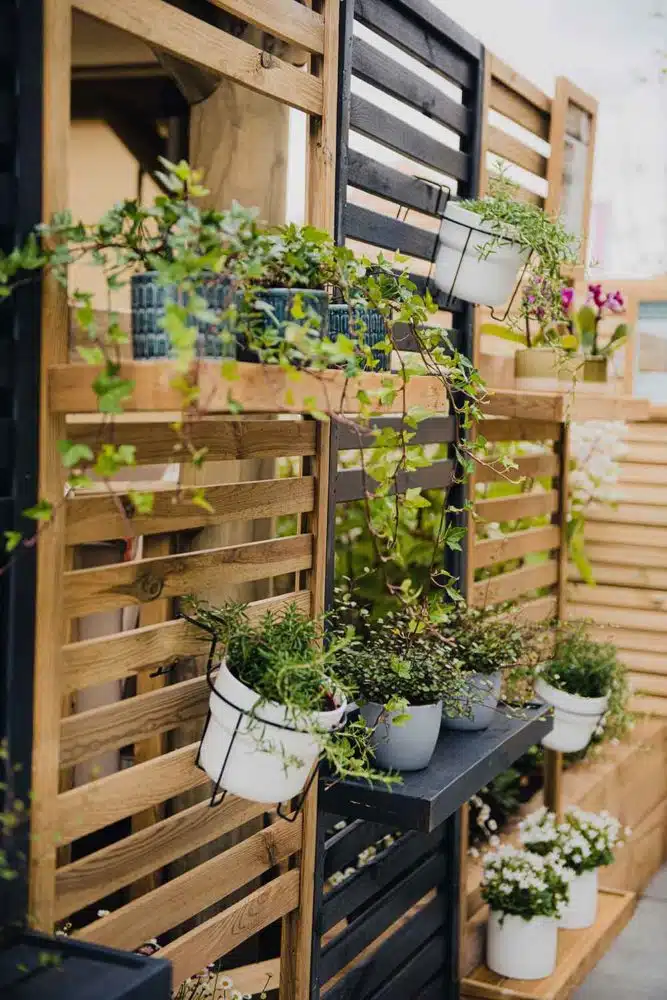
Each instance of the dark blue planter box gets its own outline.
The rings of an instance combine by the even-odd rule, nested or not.
[[[169,337],[159,324],[165,313],[165,306],[169,303],[183,300],[183,294],[174,286],[166,286],[159,283],[156,271],[132,276],[131,283],[132,330],[133,358],[139,360],[154,360],[171,356]],[[197,322],[197,338],[196,353],[198,358],[219,359],[225,357],[236,358],[236,343],[222,344],[217,326]],[[231,300],[230,286],[227,279],[215,276],[198,286],[197,291],[206,301],[208,307],[217,311],[228,308]]]
[[[172,989],[171,965],[168,961],[99,946],[62,937],[54,937],[23,931],[10,944],[0,950],[0,995],[3,1000],[170,1000]]]
[[[385,340],[387,335],[387,327],[385,319],[380,311],[356,305],[353,309],[354,324],[363,323],[365,327],[363,334],[363,342],[372,349],[379,343]],[[330,306],[329,313],[329,334],[332,339],[339,335],[345,336],[357,341],[358,331],[354,329],[350,332],[350,307],[346,304],[335,304]],[[389,371],[391,367],[391,355],[382,351],[372,350],[372,354],[377,363],[375,371]]]

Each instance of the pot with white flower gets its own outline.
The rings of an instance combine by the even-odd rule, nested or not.
[[[363,625],[361,637],[341,650],[336,659],[336,674],[355,693],[362,717],[373,730],[372,742],[375,758],[380,766],[389,770],[412,771],[427,767],[433,755],[441,726],[443,705],[450,711],[460,711],[466,695],[465,682],[456,658],[454,645],[427,605],[390,612],[377,621]]]
[[[483,899],[490,905],[487,942],[487,966],[501,976],[515,979],[534,980],[545,978],[552,974],[556,966],[558,921],[569,898],[570,874],[557,853],[549,853],[544,856],[505,845],[498,850],[485,856],[481,889]]]
[[[555,815],[543,807],[523,820],[519,827],[521,843],[529,850],[542,855],[556,850],[561,854],[563,862],[573,875],[570,885],[570,899],[562,914],[560,926],[568,930],[581,929],[594,925],[597,916],[598,894],[598,868],[614,863],[614,848],[623,846],[620,822],[605,810],[598,814],[585,812],[577,807],[571,807],[566,811],[562,821],[557,823]],[[629,835],[631,831],[627,827],[624,834]]]
[[[535,688],[535,693],[553,708],[554,722],[551,732],[543,738],[542,745],[551,749],[564,752],[576,752],[584,749],[597,731],[602,732],[604,728],[604,718],[611,699],[617,699],[626,688],[625,669],[619,661],[616,649],[612,644],[595,642],[586,635],[587,623],[578,621],[556,624],[553,651],[547,663],[539,668]]]

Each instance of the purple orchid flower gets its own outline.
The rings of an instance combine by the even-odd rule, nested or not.
[[[607,295],[603,292],[601,283],[588,284],[588,291],[587,304],[594,303],[598,309],[602,309],[607,302]]]
[[[609,308],[612,312],[619,313],[623,311],[625,307],[625,300],[620,290],[618,290],[608,295],[605,303],[607,308]]]
[[[567,316],[570,312],[573,305],[575,293],[574,288],[566,286],[561,289],[561,302],[563,310]]]

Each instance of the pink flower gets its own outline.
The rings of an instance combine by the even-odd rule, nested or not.
[[[566,314],[569,314],[573,304],[575,295],[574,288],[565,286],[561,290],[561,301],[563,309]]]
[[[602,308],[607,303],[607,297],[603,291],[600,283],[595,284],[589,284],[588,289],[589,294],[587,301],[588,303],[593,302],[598,308]]]
[[[612,312],[619,313],[623,311],[625,307],[625,300],[620,290],[617,291],[608,295],[605,304]]]

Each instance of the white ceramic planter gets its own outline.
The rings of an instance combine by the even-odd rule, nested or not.
[[[211,693],[209,704],[211,717],[201,743],[199,762],[211,779],[217,782],[224,764],[220,788],[246,799],[259,802],[274,803],[288,801],[302,791],[320,752],[320,744],[312,732],[278,728],[282,726],[296,726],[284,706],[270,701],[258,707],[258,695],[232,675],[223,659],[213,686],[227,701]],[[324,730],[334,730],[342,718],[347,707],[343,704],[334,710],[312,715],[312,724]],[[238,729],[230,750],[237,723]]]
[[[570,900],[564,911],[559,923],[561,927],[570,930],[587,928],[594,924],[597,916],[598,896],[598,868],[574,877],[570,883]]]
[[[469,693],[466,707],[470,708],[471,715],[449,716],[445,713],[443,720],[444,728],[462,731],[480,731],[489,727],[495,717],[500,694],[502,678],[502,671],[489,675],[471,672],[466,680]]]
[[[575,752],[583,749],[587,746],[607,708],[608,697],[587,698],[560,691],[539,677],[535,684],[535,693],[554,709],[553,727],[550,733],[542,739],[542,745],[551,749],[564,752]]]
[[[498,911],[491,911],[489,916],[487,940],[487,966],[501,976],[514,979],[533,980],[543,979],[551,975],[555,969],[557,954],[558,921],[554,918],[539,916],[526,920],[519,916],[502,913]]]
[[[481,216],[450,201],[447,205],[441,224],[438,248],[435,261],[434,282],[440,290],[463,300],[492,307],[504,305],[513,293],[519,270],[527,258],[529,252],[515,243],[502,243],[492,250],[489,255],[480,257],[482,249],[497,233],[492,224],[482,222]]]
[[[420,770],[428,766],[436,746],[442,719],[442,701],[436,704],[421,706],[408,706],[404,712],[384,712],[382,704],[369,702],[361,707],[361,714],[369,726],[374,727],[372,745],[377,763],[383,768],[391,770],[409,771]],[[394,725],[391,719],[400,714],[409,714],[410,718],[400,725]]]

